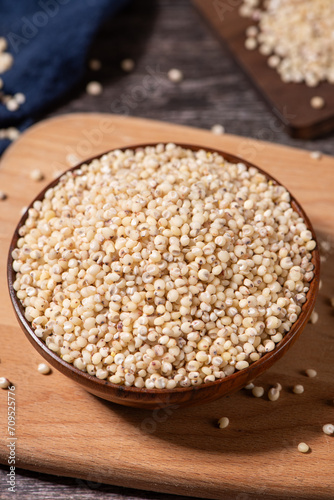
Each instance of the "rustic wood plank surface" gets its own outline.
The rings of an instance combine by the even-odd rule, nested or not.
[[[222,123],[230,133],[247,136],[334,154],[334,141],[332,136],[315,141],[299,141],[289,138],[281,128],[277,128],[270,112],[226,51],[220,44],[188,0],[147,0],[143,2],[135,0],[131,6],[109,23],[102,30],[94,45],[91,55],[103,59],[103,70],[98,73],[88,71],[86,81],[97,79],[103,81],[104,91],[101,96],[94,97],[86,95],[84,83],[59,104],[56,109],[50,111],[51,115],[74,111],[122,112],[127,114],[152,118],[209,129],[214,123]],[[120,498],[137,499],[172,499],[170,495],[130,490],[93,482],[20,471],[16,476],[20,500],[75,499],[106,499],[111,500]],[[140,95],[134,89],[142,88],[150,69],[161,75],[160,83]],[[171,67],[179,67],[184,73],[184,81],[179,84],[173,84],[167,80],[165,74]],[[133,57],[136,62],[135,70],[129,74],[122,72],[118,64],[125,57]],[[0,468],[0,499],[14,498],[12,494],[5,492],[6,468]],[[247,494],[241,488],[231,499],[247,500]],[[333,288],[326,290],[333,295]],[[327,293],[322,291],[324,301]],[[120,103],[126,106],[120,109]]]
[[[85,481],[95,481],[152,490],[218,499],[235,499],[242,493],[248,499],[312,499],[332,500],[334,488],[334,454],[330,439],[322,433],[321,426],[331,421],[334,408],[331,400],[334,392],[333,361],[333,321],[328,298],[331,294],[334,271],[332,253],[323,265],[323,286],[317,308],[321,319],[317,325],[308,325],[301,338],[286,355],[258,380],[267,389],[278,380],[285,388],[278,403],[272,403],[266,398],[258,400],[243,391],[201,407],[152,411],[120,407],[94,397],[56,371],[45,378],[35,370],[40,357],[24,338],[15,318],[6,290],[5,269],[8,243],[22,207],[58,172],[65,169],[68,151],[81,157],[95,155],[110,148],[138,143],[181,140],[253,157],[253,161],[286,184],[305,208],[322,240],[334,237],[333,158],[324,155],[320,161],[312,159],[307,152],[225,134],[220,137],[199,129],[128,117],[102,114],[72,114],[42,122],[29,129],[4,155],[0,172],[0,184],[9,195],[1,209],[0,260],[1,273],[0,302],[0,325],[2,344],[1,371],[16,385],[17,415],[17,466],[44,472],[77,477]],[[6,392],[1,390],[0,436],[6,436]],[[30,180],[29,171],[39,167],[46,176],[43,184]],[[306,456],[296,452],[298,441],[307,441],[313,451]],[[216,423],[222,415],[228,416],[232,422],[225,432],[218,429]],[[293,395],[290,387],[296,383],[304,383],[306,390],[302,396]],[[9,454],[3,439],[0,443],[0,462],[5,463]],[[318,371],[317,379],[306,379],[305,370],[311,366]]]

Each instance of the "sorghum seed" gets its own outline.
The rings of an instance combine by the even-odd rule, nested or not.
[[[5,389],[7,389],[10,385],[11,384],[9,380],[8,379],[4,377],[0,377],[0,388]]]
[[[175,68],[168,70],[168,76],[169,80],[175,83],[181,82],[183,79],[183,74],[181,70]]]
[[[86,87],[86,92],[90,95],[96,96],[101,94],[103,89],[101,84],[99,82],[95,81],[92,81],[88,83]]]
[[[216,135],[221,135],[225,133],[225,130],[223,126],[219,124],[216,124],[211,127],[211,132]]]
[[[313,98],[312,96],[310,103],[312,108],[317,109],[321,109],[323,108],[325,104],[325,100],[320,96],[314,96]]]
[[[264,388],[260,386],[256,386],[252,389],[252,393],[254,397],[261,398],[264,394]]]
[[[313,310],[310,317],[310,320],[309,320],[311,324],[316,324],[318,320],[319,316],[317,312],[314,310]]]
[[[304,392],[304,388],[303,385],[298,384],[293,387],[293,392],[296,394],[302,394]]]
[[[50,373],[51,372],[51,368],[45,363],[40,363],[38,366],[38,372],[44,375],[46,375]]]
[[[312,151],[310,154],[310,156],[312,159],[319,160],[322,158],[322,153],[319,151]]]
[[[333,435],[334,433],[334,425],[332,424],[325,424],[322,429],[325,434],[329,435]]]
[[[100,60],[96,59],[91,59],[89,62],[89,67],[92,71],[96,71],[100,70],[102,65]]]
[[[307,369],[305,372],[305,373],[309,378],[313,378],[317,376],[317,374],[316,370],[312,369]]]
[[[229,419],[227,417],[223,417],[218,420],[218,424],[219,428],[223,429],[227,427],[229,424]]]
[[[121,61],[121,67],[123,71],[127,72],[131,72],[134,68],[135,64],[133,60],[129,58],[127,58]]]
[[[302,453],[307,453],[310,449],[308,445],[306,443],[302,442],[298,444],[298,451]]]
[[[30,178],[35,181],[40,181],[44,179],[44,174],[38,169],[33,169],[30,173]]]
[[[270,388],[268,392],[268,398],[270,401],[274,401],[278,400],[280,395],[280,391],[276,388]]]

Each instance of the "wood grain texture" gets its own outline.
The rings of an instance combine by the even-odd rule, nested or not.
[[[259,380],[267,388],[279,380],[284,389],[279,402],[254,399],[245,390],[199,408],[146,411],[121,407],[95,398],[58,372],[45,377],[35,370],[40,358],[24,338],[14,316],[6,289],[5,266],[10,237],[19,218],[20,211],[44,186],[29,179],[29,170],[39,168],[46,174],[45,183],[49,182],[56,171],[66,168],[65,155],[70,151],[81,157],[93,155],[113,147],[142,142],[180,140],[219,148],[241,156],[254,156],[249,159],[275,176],[287,186],[302,204],[322,238],[332,238],[334,233],[333,186],[333,158],[326,157],[316,162],[305,152],[230,136],[216,137],[206,131],[131,118],[92,114],[62,117],[39,124],[29,130],[4,155],[0,172],[0,185],[8,194],[8,200],[1,205],[0,258],[1,273],[0,332],[2,341],[1,372],[17,385],[17,465],[28,469],[81,478],[85,480],[186,495],[222,499],[291,499],[332,499],[334,482],[331,472],[334,466],[333,440],[321,432],[322,425],[333,420],[333,318],[328,299],[333,293],[334,266],[332,253],[323,265],[323,283],[317,307],[321,320],[315,325],[309,325],[291,351]],[[1,391],[0,436],[6,436],[6,391]],[[216,420],[222,416],[229,416],[231,424],[226,430],[216,428]],[[295,448],[301,440],[311,445],[311,454],[301,455]],[[296,383],[304,383],[305,393],[299,396],[292,394],[290,387]],[[302,372],[311,367],[318,371],[318,378],[308,380]],[[5,442],[1,437],[0,459],[3,464],[8,460]]]
[[[268,56],[262,56],[258,50],[249,51],[245,48],[246,28],[255,24],[252,19],[241,17],[238,11],[244,0],[233,1],[229,0],[194,0],[195,4],[214,27],[220,36],[227,44],[237,61],[249,76],[273,112],[280,120],[290,135],[297,138],[312,139],[329,133],[334,130],[334,85],[323,81],[317,88],[310,88],[306,84],[284,83],[276,70],[269,67],[267,63]],[[314,95],[323,97],[326,104],[322,109],[313,109],[309,103]]]

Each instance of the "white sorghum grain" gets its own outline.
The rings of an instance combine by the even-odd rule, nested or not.
[[[134,59],[128,58],[121,60],[121,67],[123,71],[128,72],[129,72],[133,71],[135,64],[133,60]]]
[[[51,371],[50,367],[45,363],[40,363],[38,366],[38,372],[44,375],[46,375],[50,373]]]
[[[245,42],[245,48],[248,50],[253,50],[257,48],[258,44],[256,38],[252,37],[248,38],[247,38]]]
[[[225,131],[224,127],[220,124],[216,124],[211,127],[211,132],[216,135],[221,135],[225,133]]]
[[[0,53],[5,51],[7,48],[7,44],[8,46],[6,38],[2,37],[0,37]]]
[[[88,83],[86,87],[86,92],[90,95],[96,96],[101,94],[103,90],[102,84],[96,81],[92,81]]]
[[[264,394],[264,388],[260,386],[255,386],[252,390],[252,392],[253,396],[259,398],[263,396]]]
[[[13,98],[11,98],[6,102],[6,106],[7,110],[13,112],[18,110],[19,106],[18,102]]]
[[[183,79],[183,74],[181,70],[174,68],[173,68],[169,70],[167,75],[169,80],[175,83],[181,82]]]
[[[13,57],[10,53],[6,52],[0,52],[0,73],[3,73],[9,70],[12,66],[14,61]]]
[[[332,39],[332,35],[334,28],[334,4],[332,0],[269,0],[260,3],[252,0],[244,0],[238,12],[241,16],[251,18],[254,22],[258,21],[258,25],[247,28],[245,44],[247,48],[251,50],[259,46],[259,51],[264,55],[268,55],[268,66],[276,68],[283,82],[305,82],[308,86],[313,87],[326,80],[330,83],[334,83],[334,55]],[[324,103],[315,96],[314,107],[320,109]]]
[[[310,154],[310,156],[312,159],[319,160],[322,158],[322,153],[319,151],[312,151]]]
[[[5,389],[6,389],[10,386],[10,382],[7,378],[3,377],[0,377],[0,388]]]
[[[319,316],[317,312],[314,310],[313,310],[310,317],[310,320],[309,320],[311,324],[316,324],[318,320]]]
[[[297,448],[299,452],[303,453],[307,453],[310,449],[308,445],[306,443],[302,442],[300,443],[299,443]]]
[[[302,394],[304,392],[304,388],[303,385],[298,384],[293,387],[293,392],[296,394]]]
[[[312,369],[307,369],[305,372],[305,373],[309,378],[313,378],[317,376],[317,374],[316,370]]]
[[[268,392],[268,398],[270,401],[274,401],[278,400],[280,395],[280,392],[277,388],[273,387],[274,388],[270,388]]]
[[[81,370],[116,384],[150,388],[170,388],[197,385],[223,378],[246,368],[264,354],[274,349],[298,318],[312,277],[311,251],[314,247],[311,233],[303,220],[289,203],[289,194],[284,187],[271,183],[254,167],[248,169],[243,163],[233,164],[226,161],[218,153],[194,152],[172,144],[123,151],[116,150],[63,175],[55,186],[47,190],[43,200],[35,202],[21,228],[17,247],[13,253],[13,266],[16,273],[14,288],[25,309],[25,315],[38,335],[52,351]],[[265,391],[262,387],[252,387],[253,394],[261,397]]]
[[[251,390],[255,387],[254,384],[255,383],[251,383],[247,384],[244,388],[247,390]]]
[[[102,65],[100,60],[96,59],[90,59],[88,65],[90,70],[91,69],[92,71],[96,71],[100,70]]]
[[[19,92],[19,93],[14,94],[13,98],[14,98],[18,105],[21,105],[25,103],[26,99],[25,95],[23,93]]]
[[[310,104],[312,108],[317,109],[322,109],[325,105],[325,101],[323,97],[319,96],[313,96],[310,101]]]
[[[334,425],[332,424],[325,424],[322,429],[325,434],[329,435],[333,435],[334,433]]]
[[[35,181],[40,181],[44,179],[44,175],[41,170],[37,169],[33,169],[30,173],[30,178]]]
[[[229,423],[229,419],[227,417],[223,417],[218,420],[218,424],[219,428],[223,429],[227,427],[228,427]]]

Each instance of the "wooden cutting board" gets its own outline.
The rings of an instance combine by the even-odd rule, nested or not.
[[[327,297],[334,296],[334,276],[333,253],[328,252],[322,271],[323,284],[318,301],[319,322],[315,325],[309,325],[291,351],[258,381],[266,388],[279,381],[284,387],[278,402],[253,398],[246,390],[204,406],[180,410],[175,409],[148,411],[117,406],[94,397],[58,372],[45,376],[38,373],[36,368],[41,359],[20,331],[8,296],[5,273],[6,257],[11,236],[22,209],[57,172],[67,168],[66,157],[69,153],[82,159],[114,147],[152,141],[179,141],[217,148],[248,158],[281,180],[303,204],[322,240],[328,240],[334,236],[334,160],[328,156],[314,161],[307,152],[228,135],[218,137],[207,131],[135,118],[96,114],[73,114],[48,120],[31,128],[4,154],[0,166],[0,189],[8,194],[8,200],[0,202],[0,318],[1,352],[0,376],[7,376],[16,387],[16,465],[27,469],[79,478],[78,483],[93,481],[150,490],[226,500],[277,499],[332,499],[334,495],[334,438],[322,433],[322,425],[334,421],[333,314]],[[7,391],[0,390],[0,463],[8,463]],[[31,180],[28,173],[34,168],[40,168],[45,173],[45,181],[39,183]],[[305,456],[297,451],[297,443],[307,441],[312,451]],[[223,430],[217,428],[216,421],[223,416],[230,418],[230,426]],[[292,394],[291,387],[298,383],[304,384],[305,392],[301,395]],[[315,379],[308,379],[302,371],[312,367],[319,373]]]
[[[268,56],[262,56],[258,50],[249,51],[245,47],[246,27],[256,24],[250,19],[239,16],[239,7],[243,4],[243,0],[192,0],[230,50],[235,59],[251,80],[269,106],[270,110],[282,121],[275,125],[276,120],[273,119],[273,127],[284,126],[291,136],[306,139],[310,139],[321,136],[334,130],[334,85],[329,83],[321,83],[317,88],[311,88],[302,83],[284,83],[275,69],[270,68],[267,63]],[[313,109],[310,105],[310,99],[315,96],[320,96],[324,98],[326,103],[325,107],[321,109]],[[262,131],[264,138],[269,136]]]

